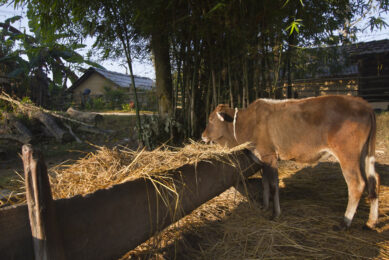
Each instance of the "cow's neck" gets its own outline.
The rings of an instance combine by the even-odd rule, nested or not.
[[[242,143],[250,141],[250,137],[248,134],[248,129],[252,129],[253,128],[252,123],[249,119],[252,112],[249,108],[245,109],[239,109],[235,108],[234,116],[232,126],[232,131],[233,137],[237,143],[238,144],[242,144]]]

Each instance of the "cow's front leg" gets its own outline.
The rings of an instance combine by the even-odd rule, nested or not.
[[[270,171],[269,169],[270,174],[269,178],[271,194],[273,198],[273,219],[277,219],[280,215],[281,214],[279,196],[279,187],[278,170],[276,167],[270,166]]]
[[[272,219],[277,219],[280,215],[281,214],[279,198],[279,185],[278,172],[276,158],[272,159],[273,158],[268,158],[270,159],[264,166],[263,173],[264,171],[263,177],[265,177],[267,189],[266,191],[264,186],[264,204],[265,202],[265,198],[266,196],[267,201],[269,200],[269,196],[270,192],[273,199],[273,215]],[[266,195],[265,197],[265,193],[267,193],[267,197]]]
[[[262,177],[262,183],[263,199],[263,203],[261,209],[265,211],[268,210],[269,206],[270,196],[270,186],[269,173],[266,169],[266,167],[264,167]]]

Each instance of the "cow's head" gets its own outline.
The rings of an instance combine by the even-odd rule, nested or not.
[[[214,111],[210,114],[208,123],[206,128],[202,134],[202,140],[205,142],[214,142],[224,146],[225,145],[229,147],[233,147],[238,144],[235,139],[233,134],[233,130],[234,110],[227,105],[220,104],[216,107]]]

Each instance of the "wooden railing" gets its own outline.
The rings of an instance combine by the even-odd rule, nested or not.
[[[160,230],[184,216],[199,206],[238,182],[244,177],[250,176],[258,171],[260,167],[241,151],[230,156],[235,166],[230,163],[224,163],[219,160],[203,161],[195,165],[186,165],[170,172],[176,189],[174,193],[166,189],[161,185],[148,179],[140,179],[113,186],[86,196],[78,196],[68,199],[52,200],[48,182],[46,168],[42,158],[31,146],[23,146],[23,158],[26,180],[28,205],[11,206],[0,210],[0,253],[1,259],[35,259],[53,259],[109,259],[118,258],[155,234]],[[161,192],[165,194],[164,200],[160,197]]]

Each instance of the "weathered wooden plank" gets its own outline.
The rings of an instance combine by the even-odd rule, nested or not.
[[[149,180],[141,179],[118,185],[106,190],[100,190],[86,197],[76,197],[70,200],[57,200],[58,221],[63,229],[64,246],[68,259],[112,259],[120,256],[149,238],[157,232],[189,213],[203,203],[218,195],[241,179],[239,168],[217,161],[198,163],[197,167],[190,165],[181,167],[172,173],[176,190],[178,195],[168,191],[160,185]],[[259,167],[241,153],[235,160],[247,176],[251,175],[258,171]],[[164,194],[165,202],[162,201],[156,190]],[[174,210],[177,204],[178,210]]]
[[[22,157],[24,168],[26,192],[26,198],[28,207],[30,224],[31,228],[33,244],[35,259],[40,259],[44,260],[51,259],[64,259],[64,254],[62,244],[62,238],[59,232],[55,211],[54,203],[52,197],[46,166],[41,152],[33,149],[31,145],[23,145],[22,150]]]
[[[23,205],[15,206],[11,206],[4,208],[0,209],[0,259],[33,259],[34,257],[32,243],[31,228],[30,230],[27,205]]]

